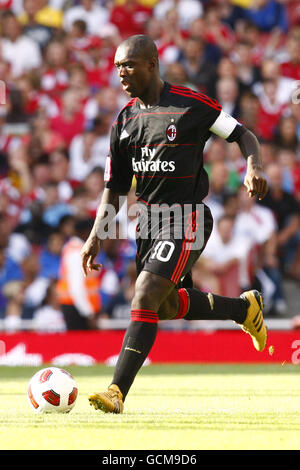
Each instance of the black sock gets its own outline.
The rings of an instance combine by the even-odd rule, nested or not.
[[[114,373],[113,379],[112,383],[118,385],[123,395],[123,400],[124,400],[139,370],[142,366],[154,343],[157,333],[157,321],[131,321],[126,332],[123,342],[121,350]],[[158,320],[158,316],[154,313],[154,314]]]
[[[248,306],[245,300],[241,298],[231,298],[208,293],[201,292],[200,290],[193,288],[187,288],[186,291],[189,297],[189,308],[184,318],[187,320],[226,320],[230,319],[238,323],[242,323],[245,321]]]

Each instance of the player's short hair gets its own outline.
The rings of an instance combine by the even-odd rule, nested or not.
[[[158,51],[156,46],[154,42],[150,37],[146,35],[141,34],[139,35],[135,35],[131,36],[123,41],[121,45],[127,46],[131,51],[134,56],[138,56],[144,59],[150,59],[154,58],[158,61]]]

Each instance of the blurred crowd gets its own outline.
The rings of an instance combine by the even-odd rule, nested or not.
[[[298,0],[160,0],[0,0],[0,318],[6,329],[22,329],[22,320],[33,319],[34,329],[49,331],[71,329],[67,313],[61,310],[61,296],[65,294],[65,282],[73,282],[73,305],[85,321],[79,328],[96,327],[98,318],[128,319],[135,280],[135,219],[123,211],[118,220],[118,232],[126,231],[126,236],[105,241],[99,260],[103,267],[91,286],[87,286],[77,259],[83,232],[93,219],[104,187],[103,177],[111,124],[120,109],[128,100],[120,87],[113,61],[116,48],[123,39],[133,34],[146,33],[157,43],[161,74],[165,80],[178,85],[185,85],[216,98],[225,110],[254,132],[261,142],[262,159],[270,190],[263,201],[248,198],[243,183],[246,165],[237,144],[211,137],[205,148],[204,158],[211,185],[206,202],[212,210],[215,222],[213,233],[193,273],[195,285],[203,290],[233,296],[248,288],[257,287],[263,291],[268,316],[286,315],[288,311],[284,279],[300,283],[300,8]],[[70,273],[66,264],[62,275],[62,259],[67,244],[73,268]],[[97,297],[94,310],[89,298],[84,299],[84,288],[95,290]],[[135,202],[134,184],[128,199],[129,206]]]

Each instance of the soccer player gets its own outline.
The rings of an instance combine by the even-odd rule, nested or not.
[[[188,320],[215,319],[232,320],[239,324],[245,332],[250,334],[255,348],[259,351],[265,349],[267,334],[262,312],[263,306],[261,293],[254,291],[246,291],[237,298],[229,298],[202,292],[192,286],[191,269],[203,250],[211,232],[213,222],[209,208],[202,203],[208,192],[208,177],[203,167],[203,146],[213,132],[230,142],[237,142],[247,161],[247,170],[244,182],[250,197],[257,195],[261,200],[267,192],[267,184],[262,172],[259,144],[256,137],[233,118],[222,111],[221,106],[213,99],[184,87],[172,85],[163,81],[160,75],[157,49],[153,41],[146,35],[136,35],[128,38],[118,46],[115,56],[115,63],[123,89],[132,98],[121,111],[111,130],[111,144],[105,172],[106,187],[90,234],[83,247],[81,254],[84,273],[102,268],[95,260],[101,248],[101,228],[107,221],[107,209],[111,204],[118,213],[120,206],[120,196],[128,194],[134,175],[137,181],[136,193],[140,206],[139,233],[150,231],[149,213],[156,207],[190,207],[189,211],[180,218],[173,216],[167,211],[167,221],[162,210],[160,222],[155,225],[148,237],[138,237],[136,262],[138,275],[131,307],[131,320],[126,332],[111,384],[106,392],[92,393],[89,398],[91,405],[105,412],[122,413],[126,396],[138,372],[155,342],[158,320],[184,318]],[[199,232],[203,232],[203,242],[200,247],[195,243]],[[177,229],[181,224],[184,229],[183,235],[179,238]],[[199,203],[203,209],[201,213]]]

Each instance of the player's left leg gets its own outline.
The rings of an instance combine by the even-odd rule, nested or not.
[[[263,317],[263,301],[260,293],[254,290],[245,292],[238,298],[231,298],[203,292],[194,288],[181,289],[172,291],[166,300],[161,305],[158,312],[159,320],[168,319],[178,319],[183,318],[186,320],[232,320],[239,324],[243,330],[251,336],[254,347],[260,352],[265,348],[267,337],[267,332]]]
[[[161,305],[158,311],[159,320],[177,319],[184,318],[187,320],[232,320],[238,323],[244,323],[247,313],[247,302],[242,298],[232,298],[203,292],[195,288],[181,288],[179,289],[174,289]]]
[[[175,287],[169,280],[151,272],[142,271],[137,278],[134,298],[132,299],[131,321],[127,329],[117,363],[115,369],[112,383],[106,392],[92,394],[89,398],[91,405],[105,412],[122,413],[124,401],[131,386],[139,370],[143,364],[153,345],[156,337],[158,318],[157,312],[161,303],[170,293]]]

